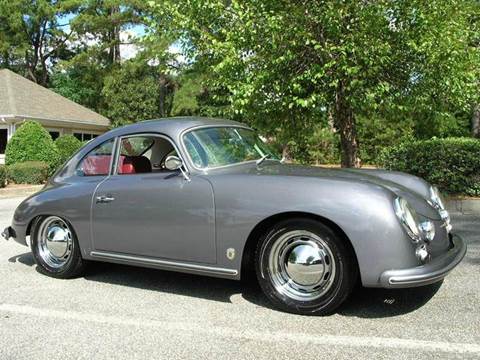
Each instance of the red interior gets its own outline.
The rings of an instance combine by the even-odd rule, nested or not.
[[[134,166],[131,158],[123,155],[121,155],[119,159],[118,172],[120,174],[132,174],[136,173],[135,168]]]
[[[111,155],[94,155],[88,156],[83,160],[82,168],[85,175],[106,175],[109,173],[109,169],[110,165]]]

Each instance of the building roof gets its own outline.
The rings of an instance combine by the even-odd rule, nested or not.
[[[43,120],[49,120],[68,123],[83,124],[106,127],[110,126],[109,119],[58,94],[27,79],[7,69],[2,69],[0,72],[0,117],[10,117]]]

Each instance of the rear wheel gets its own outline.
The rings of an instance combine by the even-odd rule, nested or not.
[[[338,307],[347,297],[353,288],[357,277],[357,269],[350,250],[339,236],[328,227],[317,221],[306,219],[293,219],[279,222],[259,242],[255,256],[257,277],[260,285],[267,298],[277,307],[285,311],[300,314],[313,314],[322,315],[330,313]]]
[[[85,263],[81,257],[80,249],[72,226],[65,220],[57,216],[46,216],[44,217],[39,217],[35,222],[32,229],[31,242],[32,250],[34,258],[42,273],[57,278],[70,278],[78,276],[82,273],[85,267]]]

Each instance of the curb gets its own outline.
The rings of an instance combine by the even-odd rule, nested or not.
[[[448,211],[453,212],[459,212],[463,214],[474,215],[480,215],[480,199],[451,199],[447,201],[446,207]]]
[[[20,186],[12,188],[1,188],[0,191],[0,199],[11,198],[21,197],[25,197],[30,195],[42,189],[44,185],[32,185],[28,186]]]

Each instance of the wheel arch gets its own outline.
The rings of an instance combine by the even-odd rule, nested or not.
[[[74,232],[75,236],[77,236],[76,231],[72,223],[69,218],[65,217],[64,214],[59,214],[48,212],[50,213],[43,213],[35,214],[30,220],[27,225],[26,232],[26,236],[31,235],[31,233],[33,226],[38,219],[45,217],[52,216],[56,216],[67,222],[73,232]]]
[[[354,261],[354,265],[358,270],[359,268],[357,256],[354,248],[350,240],[341,227],[331,220],[327,218],[317,214],[306,212],[285,212],[272,215],[259,222],[252,230],[247,238],[242,254],[241,271],[241,279],[250,278],[254,272],[252,264],[256,246],[261,236],[272,227],[272,226],[281,221],[293,218],[299,218],[315,220],[331,228],[344,242],[351,253]]]

